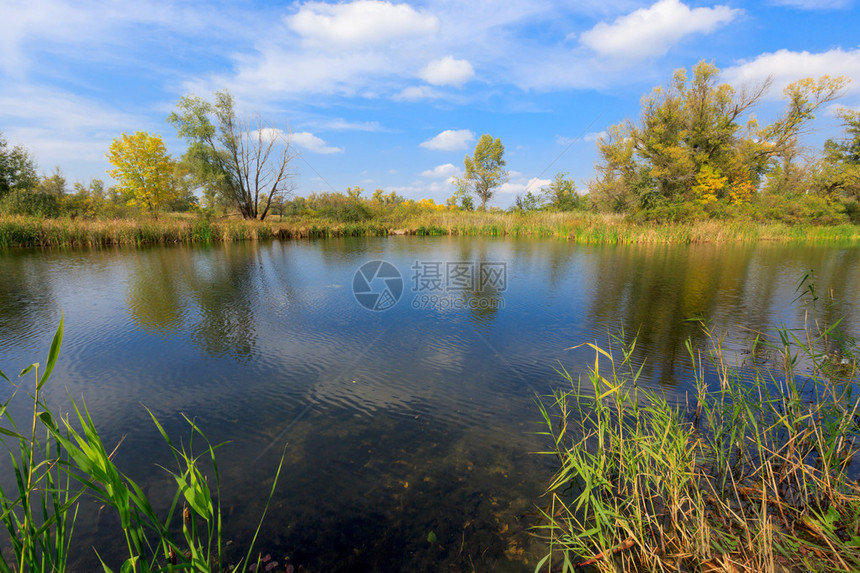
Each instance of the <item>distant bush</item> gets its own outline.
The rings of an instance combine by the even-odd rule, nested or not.
[[[0,202],[0,213],[11,215],[26,215],[47,218],[52,218],[59,217],[62,212],[62,205],[61,198],[46,192],[35,190],[27,190],[25,191],[14,191],[7,194]]]
[[[792,224],[806,223],[827,225],[845,223],[849,222],[849,217],[846,213],[846,206],[840,202],[832,202],[823,197],[813,194],[802,194],[790,196],[774,194],[767,194],[760,197],[753,211],[755,219],[761,221],[779,221]]]

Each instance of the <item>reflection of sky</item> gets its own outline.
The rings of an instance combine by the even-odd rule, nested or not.
[[[803,309],[791,304],[799,277],[814,268],[817,291],[843,297],[834,313],[856,313],[860,271],[859,250],[771,245],[752,247],[702,245],[698,246],[590,247],[555,241],[506,241],[487,238],[398,238],[232,244],[210,248],[179,247],[126,250],[19,252],[0,259],[5,271],[27,279],[14,281],[17,299],[25,299],[14,324],[29,336],[0,335],[0,363],[8,372],[44,354],[61,308],[67,317],[65,342],[57,379],[121,426],[128,410],[151,402],[162,413],[208,411],[215,420],[233,417],[233,409],[258,409],[261,394],[290,411],[309,403],[363,412],[422,410],[446,420],[467,401],[477,417],[494,426],[493,409],[499,407],[499,387],[525,404],[534,388],[544,390],[558,382],[557,366],[581,373],[590,360],[587,352],[565,350],[584,341],[605,341],[608,332],[640,333],[640,353],[648,356],[645,373],[653,381],[676,381],[684,372],[683,339],[697,332],[690,315],[704,315],[718,327],[762,329],[774,324],[801,325]],[[482,313],[465,309],[412,309],[414,262],[506,262],[507,282],[503,308]],[[405,289],[398,306],[384,312],[369,312],[355,303],[350,287],[358,266],[375,258],[392,262],[403,274]],[[469,294],[443,292],[439,295],[469,298]],[[848,316],[847,326],[856,325],[857,316]]]
[[[858,250],[784,247],[744,248],[732,255],[744,260],[731,268],[717,260],[695,267],[697,250],[714,259],[713,246],[653,249],[629,248],[619,261],[620,247],[581,247],[553,241],[505,241],[447,238],[424,239],[399,237],[386,240],[276,243],[261,246],[231,245],[224,250],[187,248],[17,254],[1,261],[16,270],[38,267],[48,283],[29,281],[34,299],[47,291],[52,300],[40,304],[55,315],[62,308],[66,315],[68,353],[79,339],[121,343],[135,331],[135,312],[128,305],[151,303],[153,307],[165,306],[165,274],[170,273],[174,310],[169,316],[182,318],[178,324],[167,323],[161,333],[181,337],[204,312],[237,312],[235,308],[204,297],[246,302],[245,314],[260,354],[270,360],[287,341],[309,356],[343,353],[330,347],[334,338],[342,345],[361,344],[362,332],[394,322],[399,325],[428,323],[436,340],[444,340],[453,326],[431,310],[411,309],[413,261],[506,262],[508,275],[503,308],[494,315],[489,331],[495,339],[506,340],[515,332],[521,353],[557,345],[562,348],[622,326],[635,329],[642,325],[623,323],[631,305],[639,303],[635,316],[667,316],[654,297],[689,302],[689,306],[730,327],[752,317],[760,328],[767,324],[797,324],[801,310],[791,305],[797,281],[809,268],[818,268],[819,294],[832,287],[844,298],[839,305],[849,311],[857,307]],[[391,261],[402,273],[406,287],[400,305],[382,314],[367,312],[354,302],[350,288],[355,270],[361,263],[376,258]],[[53,330],[53,324],[26,324],[29,330],[40,333],[38,341],[26,345],[26,352],[38,351]],[[7,332],[0,343],[3,358],[22,355],[21,348],[9,348]],[[452,320],[468,317],[468,310],[453,312]],[[660,267],[659,276],[645,276],[650,268]],[[792,256],[773,256],[772,250],[781,250]],[[153,298],[135,301],[135,293]],[[643,290],[652,298],[641,301]]]
[[[143,400],[154,387],[167,387],[178,404],[201,402],[197,394],[182,399],[184,389],[205,386],[209,370],[241,377],[261,370],[313,374],[295,382],[294,394],[354,404],[367,412],[429,400],[424,379],[430,373],[455,379],[469,368],[505,376],[488,348],[506,357],[505,362],[545,383],[554,366],[577,355],[564,349],[584,341],[605,340],[607,332],[625,328],[628,335],[644,328],[642,346],[650,361],[659,364],[661,354],[677,358],[682,322],[692,314],[708,316],[718,326],[762,329],[775,324],[799,325],[803,310],[792,304],[798,279],[812,267],[820,294],[835,290],[842,313],[857,311],[858,250],[767,245],[759,247],[582,247],[554,241],[509,241],[485,239],[399,237],[385,240],[344,240],[229,245],[223,248],[192,248],[18,253],[1,260],[13,272],[34,274],[43,280],[23,281],[40,307],[28,310],[39,322],[25,324],[32,337],[2,335],[0,361],[21,364],[44,352],[55,324],[49,322],[62,308],[66,317],[65,365],[59,370],[73,382],[102,374],[106,379],[97,383],[100,401],[122,403],[132,394]],[[507,282],[503,307],[476,318],[471,310],[412,308],[414,262],[506,262]],[[398,306],[377,314],[361,308],[351,296],[352,277],[360,264],[373,259],[388,260],[402,272],[405,290]],[[369,382],[347,385],[326,377],[345,364],[362,369]],[[458,292],[436,292],[441,296],[463,296]]]
[[[366,426],[388,420],[430,421],[449,432],[479,436],[487,446],[533,450],[540,447],[523,435],[539,419],[533,396],[562,384],[556,367],[580,374],[594,361],[590,349],[567,350],[578,343],[596,341],[604,345],[609,332],[639,333],[637,364],[647,356],[643,383],[685,386],[685,337],[697,335],[696,325],[684,321],[694,314],[709,318],[716,329],[734,329],[730,343],[741,349],[748,334],[737,327],[762,330],[776,324],[801,325],[804,308],[792,302],[799,277],[812,268],[822,310],[830,288],[836,296],[828,320],[847,314],[845,324],[855,335],[860,311],[860,249],[771,245],[747,246],[578,246],[559,241],[510,241],[481,238],[387,238],[228,244],[223,246],[75,251],[17,251],[0,257],[0,301],[15,301],[0,314],[0,368],[10,375],[34,360],[43,360],[62,308],[66,325],[63,351],[47,396],[58,405],[70,396],[84,398],[108,444],[128,435],[119,455],[128,463],[149,467],[158,456],[159,439],[141,403],[152,409],[172,434],[185,431],[178,413],[193,416],[214,442],[229,440],[239,447],[225,451],[225,468],[235,468],[232,479],[254,480],[249,464],[268,451],[273,456],[302,423],[329,429],[342,440],[358,419]],[[503,307],[494,311],[412,309],[412,267],[416,261],[506,262],[507,287]],[[362,264],[375,258],[392,262],[403,274],[405,289],[399,304],[385,312],[368,312],[353,299],[352,276]]]

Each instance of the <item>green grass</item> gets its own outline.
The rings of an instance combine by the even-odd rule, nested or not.
[[[8,406],[24,387],[22,382],[15,384],[0,370],[0,378],[16,386],[12,397],[0,406],[0,441],[9,451],[17,490],[8,492],[0,489],[0,519],[8,532],[13,555],[0,552],[0,572],[25,572],[61,573],[67,570],[78,501],[84,495],[90,495],[119,516],[121,537],[128,557],[117,567],[120,572],[189,571],[203,572],[244,571],[254,562],[252,553],[263,518],[238,565],[225,564],[220,501],[220,478],[215,452],[219,446],[211,444],[192,420],[186,418],[192,432],[187,445],[175,445],[155,417],[149,413],[174,457],[177,469],[167,471],[178,486],[166,515],[158,515],[140,486],[115,465],[87,409],[71,402],[76,415],[71,419],[57,417],[40,397],[58,359],[63,335],[62,318],[50,348],[43,374],[39,375],[39,363],[24,367],[18,379],[34,372],[35,380],[28,398],[33,404],[32,418],[26,430],[21,430],[7,413]],[[264,517],[275,489],[283,462],[282,457],[263,512]],[[102,561],[103,571],[113,571],[111,565]],[[198,453],[194,452],[195,442],[204,444]],[[202,467],[211,468],[211,480]]]
[[[395,210],[380,212],[366,220],[345,222],[320,216],[271,217],[263,222],[231,218],[208,220],[201,216],[170,214],[156,220],[143,217],[126,219],[46,219],[22,216],[0,217],[0,248],[31,246],[90,246],[228,242],[232,241],[359,236],[384,236],[393,234],[554,238],[582,244],[705,243],[774,241],[800,243],[833,242],[855,244],[860,240],[860,226],[847,224],[830,226],[794,225],[745,221],[699,221],[688,223],[665,223],[635,222],[621,216],[581,212],[563,213],[542,212],[524,213],[417,210]]]
[[[780,329],[770,341],[759,335],[752,343],[753,357],[768,353],[779,368],[742,369],[731,365],[721,337],[704,326],[711,347],[701,352],[687,343],[694,370],[696,393],[687,407],[639,385],[639,370],[632,363],[635,345],[615,336],[606,349],[590,343],[596,359],[586,380],[574,381],[568,373],[561,372],[571,385],[539,403],[551,447],[546,453],[557,457],[559,469],[547,489],[549,499],[535,533],[548,541],[550,549],[535,571],[578,571],[588,567],[601,571],[860,571],[860,486],[846,471],[860,444],[860,400],[854,395],[860,382],[855,342],[838,336],[837,328],[812,325],[802,332]],[[702,366],[709,359],[717,382],[708,386]]]

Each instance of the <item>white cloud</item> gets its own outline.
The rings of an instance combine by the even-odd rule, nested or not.
[[[31,152],[43,171],[59,164],[70,178],[86,179],[92,176],[103,177],[108,165],[105,155],[112,140],[124,131],[129,132],[140,130],[163,134],[173,130],[160,122],[154,125],[142,117],[123,113],[107,105],[63,91],[31,86],[16,85],[0,92],[0,122],[3,126],[3,134],[11,141],[21,144]]]
[[[741,61],[738,65],[725,69],[722,73],[725,80],[734,85],[757,85],[771,76],[774,81],[774,88],[767,95],[773,99],[779,99],[785,86],[794,81],[807,77],[817,78],[826,74],[833,76],[845,75],[853,80],[848,87],[849,93],[860,93],[860,48],[848,51],[839,48],[820,53],[796,52],[783,49],[772,53],[764,53],[749,61]]]
[[[450,196],[454,189],[453,189],[450,179],[442,182],[438,181],[427,183],[420,181],[413,181],[410,185],[400,186],[386,186],[384,190],[388,192],[393,191],[407,198],[419,199],[420,198],[433,198],[441,203],[446,198]]]
[[[338,54],[328,54],[314,51],[298,52],[288,47],[267,44],[261,47],[259,53],[236,55],[237,71],[233,76],[213,76],[203,83],[193,82],[187,85],[186,89],[194,93],[205,93],[228,86],[233,94],[238,94],[249,100],[271,97],[324,93],[329,94],[336,93],[352,97],[374,77],[378,80],[391,70],[392,64],[386,55],[373,51],[348,51]]]
[[[135,117],[104,108],[103,104],[83,98],[67,92],[30,86],[18,86],[14,89],[0,94],[0,110],[3,118],[5,122],[33,124],[54,128],[59,132],[70,132],[89,129],[128,129],[128,125],[134,125]]]
[[[420,144],[420,146],[429,149],[445,151],[450,151],[467,149],[470,142],[474,140],[475,136],[472,131],[464,129],[465,130],[447,130],[440,133],[434,137]]]
[[[426,170],[421,173],[422,176],[440,179],[446,179],[456,175],[460,172],[457,167],[450,163],[439,165],[431,170]]]
[[[235,64],[225,72],[206,74],[185,82],[184,91],[207,93],[227,87],[238,97],[259,107],[312,95],[394,99],[398,101],[442,100],[466,104],[475,94],[439,88],[466,84],[479,68],[483,80],[490,85],[514,85],[523,89],[550,89],[606,86],[620,74],[611,76],[604,62],[597,65],[582,47],[572,49],[562,42],[534,41],[533,26],[548,25],[553,28],[579,27],[584,12],[588,17],[613,12],[629,4],[629,0],[588,1],[574,4],[527,0],[504,3],[480,0],[465,4],[439,0],[429,0],[418,7],[382,1],[359,0],[354,2],[328,3],[316,1],[296,5],[291,15],[267,24],[259,23],[254,27],[255,41],[238,43],[231,56]],[[434,84],[409,87],[420,71],[421,78]],[[373,14],[390,23],[382,27]],[[619,77],[628,82],[629,71]]]
[[[552,180],[546,179],[540,179],[535,177],[525,181],[510,181],[503,184],[498,188],[498,193],[507,195],[514,194],[514,195],[529,192],[536,193],[540,191],[540,189],[550,184]]]
[[[240,99],[258,108],[280,104],[286,99],[301,100],[311,95],[392,99],[396,101],[442,100],[457,104],[476,98],[472,91],[455,91],[444,87],[469,86],[479,68],[482,81],[491,86],[516,86],[527,91],[608,87],[616,81],[631,82],[630,66],[612,66],[583,46],[562,42],[565,33],[578,32],[582,22],[629,6],[630,0],[610,0],[570,3],[523,0],[504,3],[480,0],[465,4],[439,0],[428,0],[419,6],[376,0],[359,0],[352,2],[320,2],[295,3],[289,16],[266,23],[255,22],[253,40],[236,44],[232,55],[233,65],[225,71],[200,75],[185,82],[184,92],[207,93],[227,87]],[[533,28],[544,25],[553,31],[545,41],[534,38]],[[409,86],[419,76],[429,84]],[[684,8],[688,14],[698,15],[701,11]]]
[[[427,82],[433,85],[442,86],[446,85],[460,87],[474,76],[474,67],[466,60],[459,60],[447,55],[447,57],[432,61],[420,71],[419,76]]]
[[[386,131],[377,121],[351,122],[340,118],[336,118],[315,123],[319,128],[336,131],[353,131],[376,132]]]
[[[263,141],[272,141],[280,139],[289,140],[289,135],[282,130],[277,128],[264,128],[260,130],[253,130],[249,133],[250,139],[256,139],[258,134],[260,135]]]
[[[259,106],[291,97],[296,99],[314,94],[369,98],[389,97],[403,88],[407,78],[414,77],[415,70],[433,54],[440,21],[436,16],[408,5],[376,0],[358,0],[353,2],[332,4],[321,2],[310,2],[300,5],[298,11],[280,21],[257,30],[252,50],[241,44],[232,55],[234,65],[231,71],[192,79],[185,84],[185,91],[204,93],[227,87],[236,95]],[[406,93],[404,99],[417,95]]]
[[[41,172],[49,172],[57,165],[71,179],[85,180],[92,177],[107,179],[106,172],[110,166],[105,156],[111,142],[115,136],[104,135],[87,139],[81,138],[79,133],[58,133],[54,130],[42,128],[20,128],[4,131],[4,135],[12,142],[22,144],[35,159]],[[117,131],[116,136],[121,135]]]
[[[438,99],[444,96],[442,93],[428,86],[412,86],[404,89],[392,98],[397,101],[416,101],[424,99]]]
[[[382,46],[389,44],[392,40],[435,33],[439,26],[439,21],[435,16],[417,11],[407,4],[393,4],[389,2],[376,0],[359,0],[349,3],[330,4],[321,2],[309,2],[303,5],[296,14],[287,18],[288,26],[301,36],[304,43],[320,48],[335,51],[342,49],[377,45]]]
[[[197,3],[177,3],[154,0],[142,0],[132,3],[119,3],[107,0],[2,0],[0,24],[0,70],[20,75],[32,65],[38,51],[59,52],[63,58],[69,56],[88,61],[111,60],[128,56],[129,48],[138,48],[143,42],[152,41],[161,48],[166,41],[176,42],[177,38],[202,33],[210,40],[221,37],[226,33],[235,41],[243,32],[237,24],[245,19],[240,12],[231,8],[208,6]],[[140,26],[147,26],[148,34],[139,34]]]
[[[601,138],[605,138],[607,136],[607,132],[605,131],[594,132],[590,132],[586,134],[582,139],[586,142],[594,142]]]
[[[721,5],[710,8],[691,8],[677,0],[660,0],[648,8],[642,8],[618,18],[611,24],[602,22],[580,35],[580,42],[604,57],[636,60],[664,55],[674,43],[691,34],[712,32],[718,27],[733,20],[742,11]]]
[[[537,192],[543,188],[548,186],[553,182],[549,179],[545,179],[533,178],[529,180],[526,186],[526,191]]]
[[[297,132],[291,134],[290,138],[291,142],[315,153],[326,154],[331,154],[343,152],[342,148],[327,146],[324,140],[308,132]]]

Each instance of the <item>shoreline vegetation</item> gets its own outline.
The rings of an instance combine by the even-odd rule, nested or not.
[[[410,235],[511,237],[518,238],[550,238],[584,244],[673,244],[751,242],[767,241],[793,243],[837,243],[857,244],[860,239],[860,226],[854,224],[822,225],[775,222],[701,220],[686,222],[638,222],[619,215],[576,212],[540,212],[530,213],[458,211],[434,211],[407,215],[374,217],[359,221],[344,221],[333,218],[314,216],[289,216],[264,221],[229,218],[212,219],[184,214],[167,215],[157,219],[140,217],[109,219],[49,218],[21,215],[0,217],[0,249],[20,247],[88,247],[185,243],[206,244],[249,240],[298,239]]]
[[[827,326],[816,321],[815,290],[804,278],[799,287],[805,302],[811,301],[806,328],[757,335],[745,360],[727,348],[724,334],[701,324],[707,339],[706,348],[695,348],[688,338],[687,347],[695,389],[685,402],[667,398],[661,391],[638,385],[641,369],[632,358],[636,341],[612,335],[609,345],[586,344],[594,350],[595,360],[587,375],[576,380],[565,371],[560,372],[569,385],[538,401],[550,447],[545,453],[558,459],[558,470],[547,489],[545,505],[534,531],[550,548],[534,571],[669,571],[730,572],[860,571],[860,487],[855,460],[860,438],[860,400],[856,393],[859,381],[857,341],[839,331],[840,320]]]

